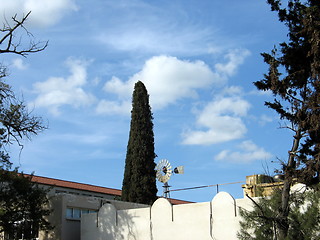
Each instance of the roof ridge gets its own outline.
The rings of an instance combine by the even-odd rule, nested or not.
[[[73,181],[65,180],[54,178],[35,175],[31,174],[27,174],[23,173],[24,175],[29,176],[31,177],[31,181],[36,183],[53,186],[62,187],[71,189],[75,189],[84,191],[93,192],[112,195],[117,196],[121,196],[121,194],[122,190],[114,188],[111,188],[100,186],[84,183],[77,182]],[[189,203],[193,202],[173,198],[169,198],[169,201],[172,201],[173,204]]]
[[[97,187],[116,190],[122,191],[120,189],[107,187],[102,186],[98,185],[96,185],[85,183],[73,181],[60,179],[56,178],[40,176],[36,175],[26,174],[24,172],[24,175],[32,176],[33,177],[46,179],[50,180],[54,180],[56,181],[72,183],[77,184],[90,186],[95,187]]]

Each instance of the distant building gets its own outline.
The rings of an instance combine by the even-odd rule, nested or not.
[[[39,186],[49,190],[48,195],[50,202],[50,207],[53,211],[48,219],[51,224],[55,227],[54,230],[46,232],[40,232],[39,236],[39,240],[80,240],[80,236],[81,216],[85,214],[97,212],[103,205],[107,203],[111,204],[120,210],[123,209],[130,209],[148,207],[147,205],[120,201],[121,194],[121,190],[68,181],[44,177],[38,176],[33,176],[31,180],[33,182],[38,183]],[[176,204],[191,203],[189,202],[180,200],[170,199],[170,202],[175,205]]]
[[[266,175],[261,174],[258,174],[254,175],[246,176],[246,184],[242,185],[243,190],[244,194],[244,197],[248,195],[250,197],[259,197],[270,196],[276,188],[277,189],[282,188],[283,184],[281,177],[273,177]]]

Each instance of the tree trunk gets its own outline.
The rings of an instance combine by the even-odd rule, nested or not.
[[[285,179],[284,181],[284,185],[282,191],[281,206],[279,216],[279,220],[277,224],[278,232],[279,236],[279,240],[281,240],[285,239],[288,233],[288,226],[289,228],[288,221],[289,206],[290,192],[290,187],[292,182],[288,179]]]
[[[296,165],[296,159],[295,159],[302,135],[300,128],[298,128],[294,137],[293,143],[292,146],[291,151],[289,151],[288,161],[286,165],[283,166],[284,176],[284,183],[282,191],[281,203],[281,207],[279,211],[279,220],[277,224],[278,231],[279,235],[279,240],[283,240],[287,237],[288,233],[289,224],[288,223],[288,217],[290,208],[289,204],[290,198],[290,190],[293,183],[293,179],[295,175]]]

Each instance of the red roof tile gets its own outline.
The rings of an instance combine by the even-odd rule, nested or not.
[[[172,205],[185,204],[189,203],[193,203],[193,202],[181,200],[168,198],[170,199],[168,199]]]
[[[117,196],[121,196],[121,190],[117,189],[109,188],[98,186],[80,183],[63,180],[33,175],[31,179],[31,181],[37,183],[50,186],[62,187],[72,189],[82,190],[92,192],[106,194]],[[177,204],[181,204],[192,203],[192,202],[183,200],[173,199],[170,198],[169,200],[173,205]],[[23,175],[27,175],[29,174],[25,174]]]
[[[38,176],[32,176],[31,182],[32,181],[41,184],[53,186],[62,187],[73,189],[88,191],[93,192],[106,194],[118,196],[121,196],[121,190],[92,185],[74,182],[56,179]]]

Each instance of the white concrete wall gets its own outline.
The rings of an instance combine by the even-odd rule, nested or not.
[[[113,205],[117,210],[124,209],[133,209],[137,208],[139,209],[148,206],[144,204],[139,204],[108,199],[96,198],[96,197],[80,195],[68,194],[64,193],[60,193],[49,196],[49,208],[53,210],[48,219],[50,223],[54,226],[54,229],[48,232],[44,231],[40,231],[39,240],[81,240],[81,226],[80,219],[67,218],[66,213],[67,208],[76,208],[92,210],[99,210],[103,203],[109,203]]]
[[[203,240],[212,239],[210,236],[210,202],[189,204],[177,205],[172,206],[167,200],[162,198],[158,200],[153,204],[152,209],[152,213],[151,218],[153,229],[152,227],[153,240],[170,239],[182,239],[186,240],[203,239]]]
[[[229,193],[221,192],[215,196],[211,202],[197,203],[177,205],[171,205],[170,202],[163,198],[158,199],[151,207],[135,209],[118,210],[111,204],[106,204],[96,213],[84,215],[81,220],[81,240],[106,240],[183,240],[195,240],[199,239],[204,240],[233,240],[238,239],[236,235],[239,230],[239,207],[249,209],[252,207],[250,199],[241,199],[235,200]]]
[[[106,204],[101,207],[98,213],[93,213],[82,216],[81,221],[81,239],[96,240],[103,240],[107,239],[118,240],[125,240],[150,239],[150,207],[145,208],[118,210],[111,204]]]

